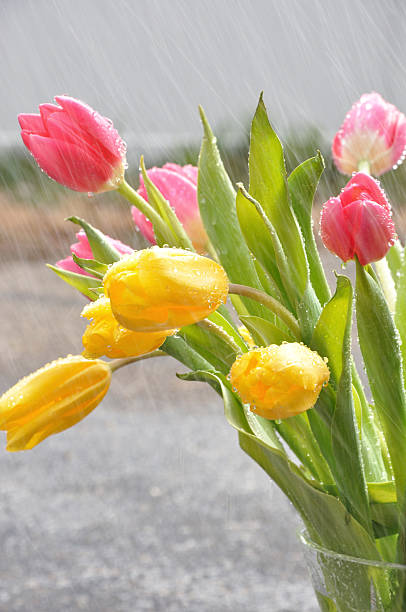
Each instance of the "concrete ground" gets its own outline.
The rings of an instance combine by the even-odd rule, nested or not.
[[[236,436],[223,417],[221,401],[207,385],[179,381],[174,373],[186,369],[169,358],[131,366],[116,373],[110,392],[100,406],[79,425],[42,443],[36,449],[22,453],[5,453],[5,434],[0,433],[0,543],[0,612],[179,612],[315,612],[317,608],[295,533],[299,527],[293,508],[261,469],[239,449]],[[0,339],[0,393],[21,377],[57,357],[80,352],[83,323],[78,317],[84,300],[39,263],[8,262],[0,267]]]

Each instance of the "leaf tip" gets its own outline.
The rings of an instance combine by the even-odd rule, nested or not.
[[[202,106],[200,104],[198,107],[201,121],[203,126],[204,132],[205,137],[209,140],[213,140],[214,136],[207,118]]]
[[[320,150],[318,148],[316,151],[316,157],[317,159],[321,164],[324,170],[326,166],[324,158]]]

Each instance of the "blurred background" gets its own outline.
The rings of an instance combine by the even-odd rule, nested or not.
[[[327,165],[317,196],[316,208],[347,182],[332,166],[329,146],[349,107],[365,92],[376,91],[406,112],[405,46],[406,6],[402,0],[309,0],[148,0],[0,0],[0,80],[3,93],[0,116],[0,331],[3,349],[0,355],[0,393],[25,374],[61,355],[80,352],[83,326],[79,316],[84,301],[43,265],[67,255],[76,230],[63,219],[72,214],[82,216],[108,234],[136,247],[140,243],[126,204],[117,194],[89,198],[55,184],[39,171],[21,143],[16,117],[19,112],[36,112],[38,104],[63,93],[80,98],[111,119],[128,144],[129,180],[137,186],[139,155],[144,153],[148,167],[170,161],[196,164],[201,133],[196,105],[202,104],[218,138],[222,154],[233,181],[245,180],[250,120],[262,89],[271,119],[284,144],[288,170],[320,148]],[[238,448],[236,437],[224,421],[221,403],[210,389],[177,380],[174,373],[183,368],[167,360],[120,370],[104,403],[80,425],[47,441],[32,451],[15,455],[0,452],[1,498],[0,610],[10,612],[114,611],[263,612],[315,612],[316,606],[295,536],[296,523],[292,508],[266,476]],[[405,167],[385,176],[383,182],[392,203],[399,234],[404,236]],[[328,260],[338,269],[338,259]]]

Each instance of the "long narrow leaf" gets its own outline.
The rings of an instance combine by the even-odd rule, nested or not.
[[[325,275],[314,236],[313,229],[312,209],[315,192],[320,178],[325,166],[324,161],[319,151],[317,156],[310,158],[298,166],[290,175],[288,179],[288,187],[293,209],[298,222],[304,239],[310,274],[310,281],[321,304],[325,304],[330,299],[330,290]]]
[[[351,340],[353,295],[351,283],[348,278],[342,276],[337,279],[337,291],[335,295],[342,305],[342,316],[345,321],[345,325],[341,347],[341,363],[335,358],[336,377],[339,371],[336,405],[331,427],[332,447],[335,459],[335,467],[334,474],[337,486],[345,503],[349,510],[359,521],[368,532],[372,529],[370,516],[368,494],[361,453],[357,421],[355,413],[352,390],[352,375]]]
[[[406,486],[405,456],[406,438],[406,400],[403,381],[401,353],[399,343],[399,335],[396,329],[386,301],[378,284],[364,268],[357,262],[357,294],[356,305],[359,341],[375,405],[385,436],[392,463],[396,484],[398,501],[401,505],[402,513]]]
[[[95,300],[98,296],[94,290],[101,288],[101,283],[100,279],[95,278],[71,272],[47,263],[47,267],[54,271],[54,272],[68,284],[73,287],[92,300]]]
[[[292,211],[287,185],[286,172],[282,146],[269,121],[264,103],[261,95],[251,126],[251,134],[249,160],[249,193],[260,203],[277,234],[288,259],[292,282],[296,288],[298,297],[302,295],[306,286],[308,274],[304,245],[296,219]],[[270,265],[276,260],[273,245],[267,233],[260,215],[245,202],[241,201],[238,210],[240,223],[249,246],[254,254],[272,274]]]
[[[204,132],[199,158],[198,191],[199,206],[202,219],[211,242],[218,255],[220,262],[225,269],[231,282],[238,282],[262,290],[260,282],[250,253],[240,229],[236,212],[236,194],[222,162],[215,139],[202,108],[200,111]],[[247,312],[274,321],[274,316],[269,314],[260,304],[243,299]]]
[[[75,216],[73,216],[66,219],[82,227],[86,234],[91,248],[94,259],[102,263],[107,264],[113,263],[121,258],[120,254],[111,243],[107,240],[105,235],[84,220]]]

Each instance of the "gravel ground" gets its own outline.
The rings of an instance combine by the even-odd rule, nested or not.
[[[315,612],[317,608],[295,533],[299,526],[292,507],[268,477],[238,447],[236,435],[223,418],[221,401],[208,386],[179,381],[174,374],[184,368],[168,358],[140,364],[119,371],[103,404],[77,426],[24,453],[1,453],[0,465],[2,485],[0,527],[2,550],[0,557],[0,610],[6,612],[147,612]],[[78,317],[83,300],[40,263],[10,263],[0,268],[1,311],[0,332],[4,344],[0,356],[0,391],[4,390],[20,377],[56,357],[79,352],[83,323]],[[1,432],[3,448],[6,436]]]

